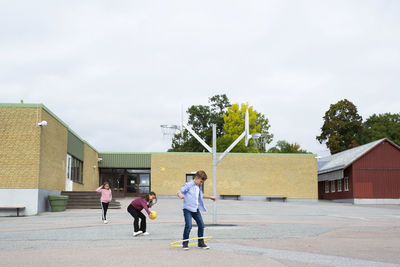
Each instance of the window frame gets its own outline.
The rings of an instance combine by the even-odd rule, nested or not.
[[[76,183],[83,184],[83,161],[80,160],[72,155],[68,154],[71,158],[71,163],[70,178],[71,180]]]
[[[324,185],[325,187],[325,193],[330,193],[330,189],[329,182],[330,181],[326,180]]]
[[[349,191],[349,177],[344,177],[344,190],[345,192]]]
[[[331,183],[331,192],[334,193],[336,192],[336,184],[335,180],[332,180]]]
[[[186,179],[186,183],[191,181],[194,180],[195,174],[193,173],[188,173],[185,175]],[[204,193],[204,183],[202,183],[200,187],[203,193]],[[188,179],[189,178],[191,179]]]
[[[337,192],[342,192],[342,179],[338,179],[340,180],[337,180]]]

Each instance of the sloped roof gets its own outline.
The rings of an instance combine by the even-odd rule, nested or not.
[[[373,148],[384,140],[388,141],[393,144],[397,147],[395,144],[386,138],[384,138],[350,149],[349,149],[333,155],[318,159],[317,164],[318,170],[318,174],[321,174],[338,170],[343,169],[365,154]]]

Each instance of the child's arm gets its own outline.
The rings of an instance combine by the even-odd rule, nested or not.
[[[144,199],[143,198],[142,205],[144,209],[145,209],[148,214],[149,216],[151,212],[147,206],[147,201]]]
[[[205,194],[203,194],[203,198],[206,199],[212,199],[210,200],[216,201],[216,197],[212,196],[209,196]]]
[[[97,192],[101,192],[103,188],[103,185],[100,186],[100,187],[96,189]]]
[[[177,192],[177,194],[180,199],[184,199],[184,194],[189,190],[189,186],[188,183],[184,183],[186,184]]]

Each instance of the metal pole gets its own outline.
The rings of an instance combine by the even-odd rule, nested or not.
[[[184,123],[183,122],[183,127],[189,131],[205,148],[211,153],[212,153],[212,148],[209,147],[195,132],[189,127]]]
[[[217,151],[216,144],[216,124],[214,124],[212,125],[213,135],[213,142],[212,151],[213,171],[213,193],[214,197],[217,197],[217,160],[216,149]],[[217,212],[216,201],[214,201],[213,204],[213,224],[217,224]]]

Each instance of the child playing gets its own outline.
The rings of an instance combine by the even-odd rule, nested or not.
[[[146,230],[146,219],[145,215],[140,211],[144,208],[150,217],[151,212],[148,208],[152,206],[152,201],[156,199],[156,195],[154,192],[150,192],[144,197],[139,197],[133,200],[129,206],[128,205],[127,211],[131,214],[134,219],[133,226],[134,227],[133,236],[137,236],[142,234],[145,235],[149,235],[149,234]],[[139,226],[139,219],[141,219],[140,225],[140,229]]]
[[[108,222],[106,218],[107,211],[110,201],[111,203],[112,197],[112,193],[110,189],[109,184],[110,183],[106,182],[104,184],[99,187],[96,191],[101,193],[101,197],[100,199],[102,210],[102,219],[105,225],[106,224],[109,223]]]
[[[193,180],[184,184],[184,186],[179,190],[177,194],[179,198],[184,199],[183,207],[183,211],[185,222],[185,226],[183,236],[183,240],[189,239],[190,232],[192,227],[192,218],[196,221],[198,228],[198,238],[203,237],[204,233],[204,225],[200,211],[206,211],[206,209],[203,202],[203,198],[211,200],[216,201],[216,197],[205,195],[202,191],[200,187],[206,180],[207,176],[204,171],[200,170],[201,171],[197,171]],[[198,239],[198,248],[209,249],[209,248],[205,243],[203,239]],[[188,241],[183,241],[183,249],[188,250]]]

